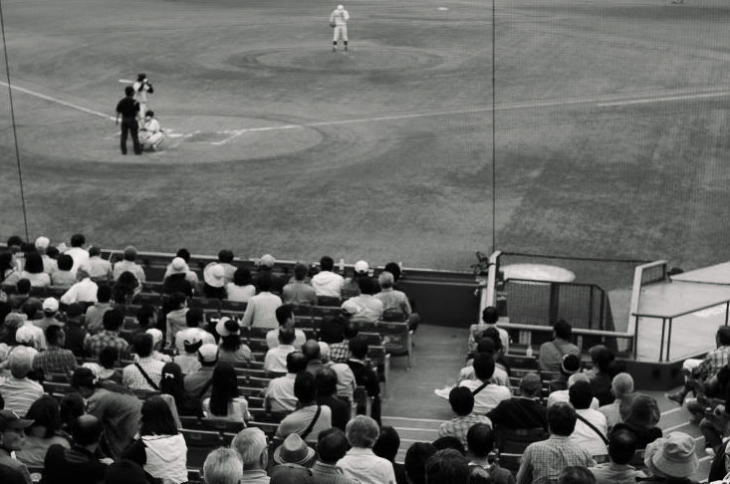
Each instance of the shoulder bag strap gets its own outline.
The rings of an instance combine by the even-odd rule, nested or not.
[[[314,416],[312,420],[308,426],[300,436],[302,440],[306,440],[306,437],[310,434],[314,427],[320,415],[321,411],[321,406],[317,404],[317,409]]]
[[[472,396],[475,396],[485,388],[488,384],[488,382],[486,383],[484,383],[472,391]]]
[[[604,434],[590,422],[585,418],[576,412],[576,416],[578,420],[582,421],[584,423],[599,436],[604,443],[604,444],[608,445],[608,440]]]
[[[134,364],[138,370],[145,379],[147,382],[154,390],[159,391],[159,387],[150,377],[141,366],[139,363],[135,362]]]

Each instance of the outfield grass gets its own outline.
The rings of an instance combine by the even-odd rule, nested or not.
[[[349,6],[352,53],[331,54],[327,16],[334,5],[318,0],[253,1],[106,0],[4,1],[12,79],[17,85],[94,111],[111,114],[123,86],[116,81],[145,70],[158,88],[151,102],[163,125],[186,137],[173,139],[167,152],[136,159],[119,155],[112,121],[20,92],[14,94],[31,235],[44,233],[59,241],[80,230],[98,245],[119,247],[132,242],[146,249],[171,251],[183,245],[198,253],[212,253],[225,246],[244,258],[270,252],[279,258],[316,260],[325,252],[352,261],[363,257],[378,265],[394,259],[416,267],[467,269],[475,250],[489,251],[492,231],[491,100],[491,7],[485,3],[448,0],[397,1],[365,0]],[[497,0],[496,241],[501,249],[599,257],[670,258],[674,265],[690,268],[728,259],[728,119],[728,3],[712,0],[675,8],[662,1],[629,2]],[[1,236],[22,231],[15,162],[6,99],[0,99]],[[274,129],[235,135],[236,130],[261,127]]]

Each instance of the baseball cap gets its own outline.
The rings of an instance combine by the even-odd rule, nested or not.
[[[275,263],[275,259],[272,255],[268,254],[264,254],[259,261],[258,265],[260,266],[269,267],[269,268],[273,267]]]
[[[214,344],[209,343],[207,344],[203,344],[198,350],[198,356],[202,363],[213,364],[217,362],[218,358],[218,347]]]
[[[354,270],[356,273],[363,274],[367,273],[369,270],[369,266],[367,262],[363,260],[360,260],[356,262],[354,266]]]
[[[44,300],[42,304],[42,309],[44,312],[55,313],[59,310],[59,304],[58,300],[52,297],[49,297]]]
[[[37,249],[47,249],[50,244],[50,239],[44,236],[40,236],[35,240],[35,244],[34,244]]]
[[[10,410],[0,410],[0,431],[4,431],[8,429],[21,430],[26,428],[33,424],[33,420],[24,419],[20,418],[16,413]]]

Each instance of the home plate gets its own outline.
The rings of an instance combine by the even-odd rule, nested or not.
[[[442,11],[447,11],[450,10],[446,7],[438,7],[437,10]]]

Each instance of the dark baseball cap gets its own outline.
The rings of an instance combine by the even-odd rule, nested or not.
[[[25,419],[20,418],[16,413],[10,410],[0,410],[0,431],[4,431],[9,429],[18,430],[22,430],[32,425],[33,421]]]

